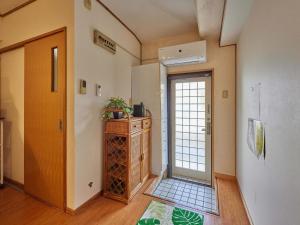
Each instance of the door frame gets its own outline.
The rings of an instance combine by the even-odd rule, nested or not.
[[[57,29],[37,36],[16,44],[8,47],[2,50],[4,52],[10,51],[14,50],[18,48],[25,47],[26,44],[54,35],[60,33],[64,33],[65,55],[65,83],[64,90],[65,88],[64,95],[63,118],[64,122],[63,131],[63,206],[62,210],[66,212],[67,210],[67,125],[68,127],[67,118],[67,82],[68,84],[67,77],[68,72],[67,69],[67,36],[67,27],[63,27],[58,29]],[[25,193],[32,197],[37,199],[47,204],[50,204],[43,200],[31,195],[27,193]],[[24,98],[25,96],[25,92],[26,90],[24,88]],[[25,172],[25,162],[24,164],[24,174]],[[24,79],[26,75],[24,72]],[[24,136],[25,134],[25,129],[24,131]],[[25,57],[24,55],[24,59],[25,61]],[[24,121],[25,123],[25,119],[24,117]]]
[[[178,73],[169,73],[167,77],[167,105],[168,115],[171,115],[171,82],[172,80],[188,78],[201,77],[205,77],[210,76],[211,78],[211,182],[210,184],[213,188],[215,184],[214,176],[215,178],[214,163],[214,110],[214,70],[212,69],[207,69],[209,70],[204,70],[188,72]],[[172,150],[172,133],[171,128],[172,120],[171,116],[168,116],[168,166],[167,171],[168,177],[172,177],[173,172],[172,169],[172,157],[173,159]]]

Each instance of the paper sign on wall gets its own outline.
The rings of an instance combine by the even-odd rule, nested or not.
[[[265,156],[265,132],[264,125],[262,121],[256,120],[249,118],[248,121],[248,128],[247,141],[249,148],[256,156],[259,159],[262,155]]]

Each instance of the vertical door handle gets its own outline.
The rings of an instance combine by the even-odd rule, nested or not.
[[[63,131],[64,126],[63,128],[63,122],[61,118],[59,121],[59,130],[62,131]]]

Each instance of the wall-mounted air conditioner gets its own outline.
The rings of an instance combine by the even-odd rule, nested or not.
[[[159,49],[159,59],[161,63],[167,66],[180,65],[185,64],[204,63],[207,61],[206,52],[206,41],[198,41],[196,42],[192,42],[190,43],[173,46],[164,47]]]

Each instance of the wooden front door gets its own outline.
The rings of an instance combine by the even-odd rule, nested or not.
[[[25,45],[25,122],[24,126],[25,132],[25,153],[24,162],[25,166],[24,183],[25,192],[39,199],[52,205],[63,209],[65,205],[65,133],[66,117],[65,113],[66,97],[66,57],[65,32],[60,32],[55,34],[29,43]]]

